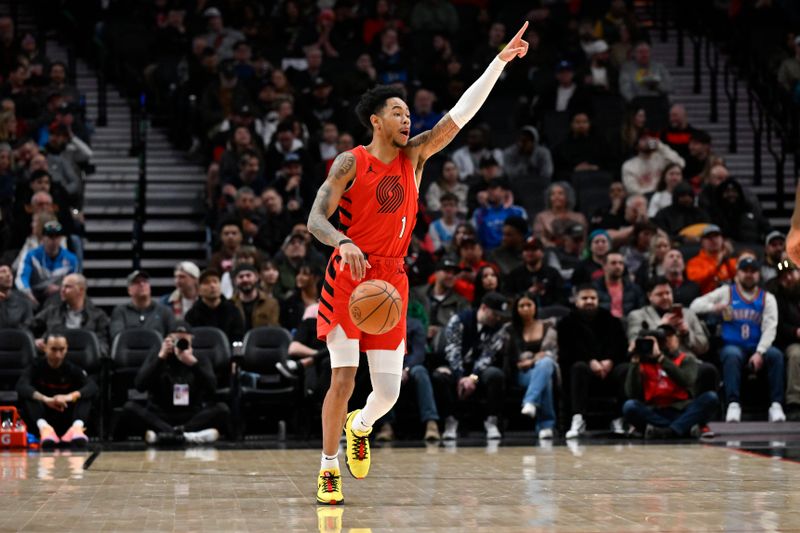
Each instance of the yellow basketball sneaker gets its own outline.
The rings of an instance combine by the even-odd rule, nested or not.
[[[346,446],[346,464],[351,475],[357,479],[361,479],[367,476],[370,466],[370,451],[368,438],[371,430],[365,433],[356,432],[352,427],[355,416],[362,410],[355,410],[348,414],[345,424],[344,429],[347,441]]]
[[[341,489],[341,475],[339,469],[325,469],[320,471],[318,482],[317,501],[319,504],[334,505],[340,505],[344,503],[343,495]]]

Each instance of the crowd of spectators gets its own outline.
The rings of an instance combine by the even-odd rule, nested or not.
[[[33,255],[19,266],[19,280],[63,252],[63,277],[16,286],[29,302],[8,290],[0,303],[0,319],[9,315],[39,336],[55,323],[92,328],[105,345],[124,329],[144,326],[168,336],[184,318],[189,327],[214,326],[236,342],[256,326],[281,326],[295,335],[289,353],[313,380],[318,397],[326,389],[326,350],[312,332],[328,251],[313,239],[304,224],[314,195],[336,155],[369,138],[351,110],[362,92],[376,84],[396,84],[407,90],[414,134],[432,127],[497,52],[519,22],[528,19],[529,55],[509,66],[486,105],[451,148],[427,164],[420,195],[420,214],[405,264],[411,283],[408,362],[404,382],[413,383],[426,438],[454,438],[474,398],[481,398],[487,437],[500,438],[509,397],[521,400],[516,411],[535,418],[539,438],[552,438],[559,420],[569,439],[584,435],[598,396],[607,400],[612,431],[625,432],[625,424],[656,437],[700,435],[707,422],[718,415],[717,392],[722,375],[724,420],[740,421],[745,375],[767,374],[769,421],[800,415],[800,320],[790,302],[800,290],[800,276],[784,254],[785,235],[772,230],[754,195],[731,174],[708,133],[689,124],[685,107],[673,100],[669,69],[652,58],[648,32],[627,2],[543,2],[531,8],[502,3],[423,0],[408,5],[390,0],[319,2],[180,2],[157,0],[133,13],[148,30],[145,45],[137,48],[144,78],[157,106],[169,112],[173,139],[207,167],[206,203],[211,234],[208,269],[184,260],[175,266],[175,291],[151,296],[148,272],[135,271],[127,278],[130,301],[102,320],[85,295],[86,282],[60,247],[64,221],[42,223],[42,262]],[[56,307],[24,311],[57,292]],[[72,198],[64,176],[48,184],[64,183],[63,197]],[[380,438],[393,438],[390,421]],[[31,141],[19,149],[37,150]]]

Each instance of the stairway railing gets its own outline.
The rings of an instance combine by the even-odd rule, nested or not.
[[[719,120],[717,88],[721,66],[723,87],[728,109],[728,151],[735,154],[739,149],[737,107],[739,100],[737,79],[743,80],[746,85],[746,90],[748,121],[753,130],[753,182],[757,187],[763,184],[764,167],[761,149],[765,147],[775,163],[775,190],[777,212],[785,213],[786,204],[784,196],[786,189],[785,177],[786,163],[791,159],[796,180],[800,161],[800,124],[798,120],[800,112],[782,88],[777,85],[774,72],[769,71],[768,63],[759,57],[756,47],[751,46],[747,35],[743,34],[742,29],[732,24],[725,27],[726,18],[712,8],[695,10],[692,2],[678,1],[673,4],[677,34],[676,65],[684,64],[683,43],[684,31],[693,45],[693,90],[697,94],[703,91],[701,75],[700,54],[705,45],[705,59],[709,80],[709,118],[713,123]]]
[[[149,126],[146,103],[146,96],[143,92],[137,100],[132,100],[130,104],[131,122],[131,144],[130,155],[138,157],[138,178],[135,192],[134,215],[131,245],[132,257],[132,270],[140,270],[145,238],[144,228],[147,218],[147,135]]]

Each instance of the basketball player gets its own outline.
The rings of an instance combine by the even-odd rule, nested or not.
[[[358,479],[366,476],[370,466],[369,435],[375,422],[392,408],[399,395],[405,350],[406,318],[408,295],[408,280],[404,270],[404,257],[409,246],[417,215],[418,191],[425,161],[448,145],[482,105],[508,62],[527,53],[528,44],[522,37],[528,26],[527,21],[480,77],[469,87],[451,110],[430,130],[409,139],[410,115],[403,90],[388,86],[378,86],[364,94],[356,108],[360,121],[372,131],[372,142],[338,155],[317,195],[309,215],[308,228],[317,239],[335,249],[327,267],[318,314],[318,338],[326,341],[331,360],[332,380],[322,408],[323,448],[316,501],[323,504],[343,504],[338,449],[343,424],[346,437],[346,463],[351,474]],[[351,291],[364,279],[382,279],[396,287],[402,296],[403,307],[399,324],[383,335],[369,335],[360,331],[350,320],[348,306]],[[353,390],[360,351],[366,351],[373,389],[363,409],[347,413],[347,404]],[[328,220],[338,208],[340,224],[337,230]]]
[[[791,226],[786,241],[786,251],[789,258],[795,265],[800,266],[800,181],[797,187],[795,199],[795,205],[791,221]]]

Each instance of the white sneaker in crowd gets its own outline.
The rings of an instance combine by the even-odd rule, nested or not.
[[[541,430],[540,430],[538,434],[538,438],[540,441],[543,440],[552,440],[554,437],[552,428],[546,428]]]
[[[786,417],[784,411],[781,404],[777,402],[773,402],[769,409],[769,418],[768,418],[770,422],[786,422]]]
[[[575,414],[572,418],[571,426],[565,435],[566,439],[575,439],[581,436],[585,433],[586,424],[581,414]]]
[[[445,429],[442,435],[442,440],[456,440],[457,436],[458,426],[459,424],[457,419],[452,416],[448,416],[445,421]]]
[[[531,418],[536,418],[536,408],[535,404],[531,403],[524,403],[521,409],[521,414],[528,416]]]
[[[198,444],[212,443],[218,440],[219,436],[219,430],[212,428],[194,432],[184,432],[184,437],[187,443]]]
[[[739,402],[732,402],[728,405],[725,422],[741,422],[741,408]]]
[[[610,425],[610,428],[613,433],[619,435],[625,435],[624,421],[622,417],[613,419]]]
[[[496,416],[488,416],[484,422],[484,427],[486,432],[486,436],[488,440],[498,440],[502,437],[497,425],[498,420]]]

